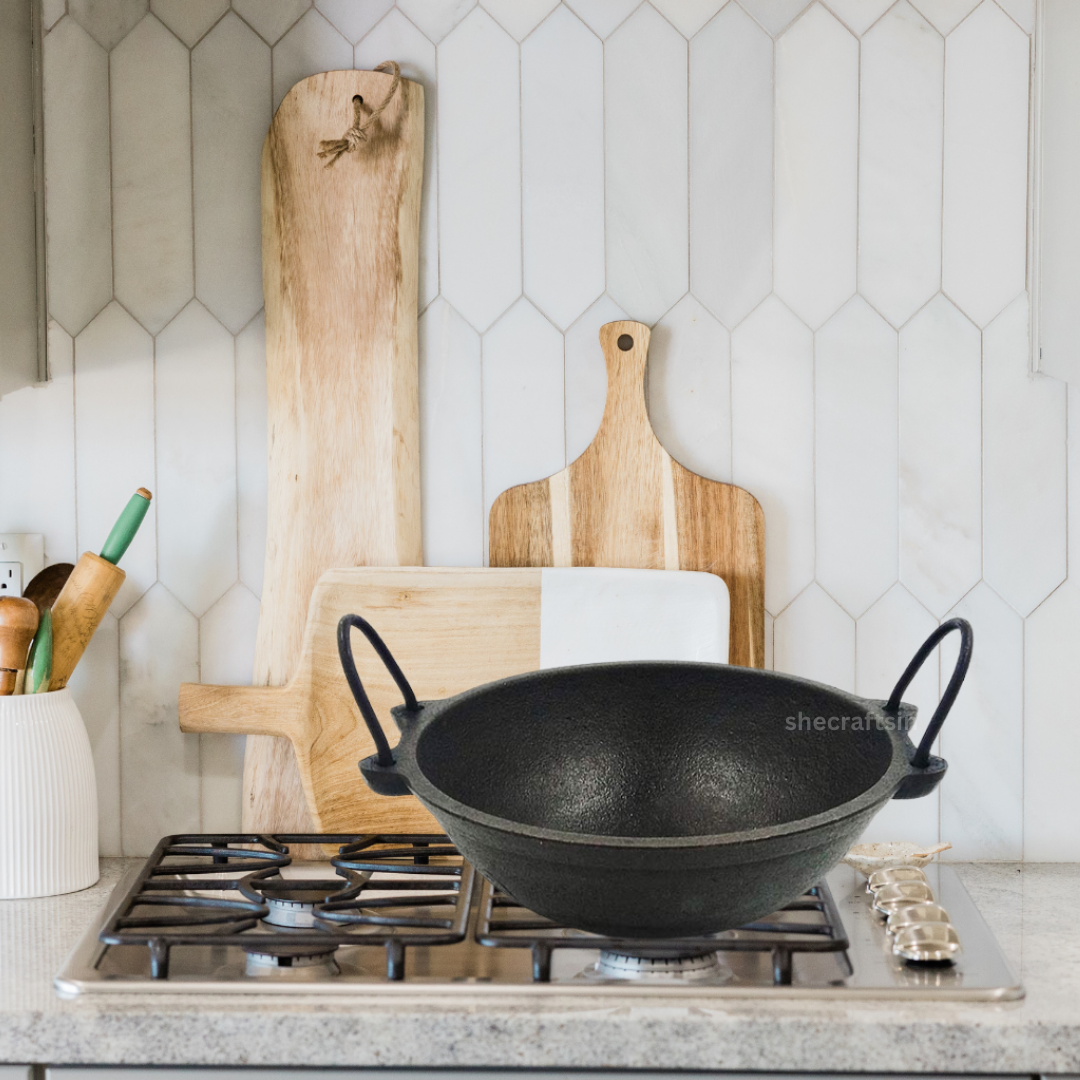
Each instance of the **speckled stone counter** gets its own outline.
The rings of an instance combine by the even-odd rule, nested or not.
[[[274,997],[107,996],[62,1002],[54,993],[51,980],[120,875],[124,862],[106,859],[100,884],[84,893],[33,901],[0,901],[0,1062],[204,1065],[547,1067],[894,1072],[1080,1073],[1080,865],[965,864],[957,868],[1027,989],[1025,1001],[1003,1004],[796,1002],[664,1002],[627,1004],[610,998],[528,1000],[450,997],[436,1004],[398,997],[384,1004]]]

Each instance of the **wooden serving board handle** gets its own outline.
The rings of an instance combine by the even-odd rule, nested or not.
[[[264,144],[262,160],[262,217],[269,423],[268,528],[265,571],[253,683],[278,687],[290,681],[298,665],[311,592],[323,571],[338,566],[395,566],[421,563],[417,346],[418,241],[424,130],[423,87],[404,79],[362,142],[331,165],[317,156],[321,141],[337,139],[354,124],[354,97],[361,96],[365,107],[378,105],[387,97],[394,77],[378,71],[337,71],[315,75],[292,88],[277,111]],[[243,830],[312,832],[292,747],[280,739],[250,736],[245,760]]]
[[[601,425],[592,443],[575,462],[549,478],[511,488],[498,496],[489,515],[489,562],[492,567],[579,566],[695,570],[715,573],[727,583],[731,601],[730,654],[732,664],[764,667],[764,518],[759,502],[745,489],[699,476],[672,459],[655,436],[648,417],[643,385],[651,331],[642,323],[626,320],[603,325],[599,334],[608,376],[608,393]]]
[[[186,733],[230,733],[291,738],[296,730],[296,723],[303,700],[294,693],[291,687],[252,687],[181,683],[179,702],[180,728]]]

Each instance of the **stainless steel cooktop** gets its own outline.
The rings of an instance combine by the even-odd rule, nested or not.
[[[518,907],[465,864],[443,836],[326,837],[342,852],[330,863],[291,863],[287,845],[300,837],[166,837],[146,865],[127,872],[54,981],[59,995],[136,993],[329,995],[360,999],[399,995],[441,997],[460,994],[729,998],[897,998],[1001,1001],[1023,997],[1022,988],[954,869],[931,865],[926,873],[938,902],[947,908],[964,949],[954,964],[912,965],[893,955],[882,920],[872,909],[863,877],[845,866],[836,867],[819,887],[767,920],[710,937],[662,943],[604,939],[556,925]]]

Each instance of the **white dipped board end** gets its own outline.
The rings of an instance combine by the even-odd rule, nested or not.
[[[540,669],[571,665],[622,661],[675,660],[727,663],[729,654],[729,595],[725,582],[715,574],[693,571],[593,568],[546,568],[541,571]]]

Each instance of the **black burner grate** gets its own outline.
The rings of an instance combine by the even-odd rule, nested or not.
[[[635,956],[698,956],[711,952],[771,952],[774,985],[792,985],[794,954],[803,953],[843,952],[850,946],[840,916],[828,886],[822,882],[772,916],[723,934],[648,941],[594,935],[561,926],[520,907],[512,898],[485,880],[481,891],[479,920],[476,933],[479,943],[488,947],[527,948],[532,952],[533,982],[550,982],[552,952],[557,949],[598,950]]]
[[[151,976],[167,979],[171,949],[181,946],[238,945],[258,953],[283,956],[328,951],[343,945],[381,946],[386,949],[388,979],[402,980],[407,946],[460,943],[467,931],[475,874],[444,835],[379,834],[361,835],[232,834],[228,835],[177,835],[162,839],[126,896],[107,921],[98,937],[107,946],[140,946],[149,949]],[[281,877],[281,869],[291,864],[290,845],[326,844],[339,848],[331,863],[337,876],[324,880]],[[311,927],[291,929],[277,941],[262,930],[272,902],[294,899],[313,901]]]

